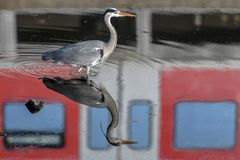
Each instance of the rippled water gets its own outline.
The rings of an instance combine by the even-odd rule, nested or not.
[[[26,157],[30,159],[39,157],[47,159],[51,158],[58,159],[127,159],[131,158],[138,159],[157,159],[162,156],[173,158],[167,153],[170,151],[178,153],[174,147],[180,149],[183,155],[187,154],[183,149],[203,147],[209,156],[218,156],[210,152],[212,148],[220,150],[226,146],[230,148],[236,143],[234,137],[236,131],[235,120],[236,104],[239,99],[238,89],[230,83],[238,85],[239,76],[238,44],[231,45],[207,44],[200,46],[189,45],[173,42],[167,42],[175,46],[156,45],[152,49],[155,55],[150,57],[136,53],[136,47],[119,46],[105,63],[92,67],[89,84],[81,77],[85,75],[84,71],[79,74],[77,67],[46,62],[41,59],[43,52],[61,47],[61,45],[20,44],[18,55],[14,56],[0,56],[0,86],[1,90],[0,99],[3,109],[0,113],[2,117],[0,128],[3,138],[3,142],[0,147],[4,157]],[[124,140],[128,143],[137,142],[133,144],[123,144],[119,146],[112,145],[108,137]],[[213,132],[198,134],[196,127]],[[208,117],[209,129],[205,123],[201,117]],[[231,138],[220,142],[223,135]],[[205,111],[198,109],[200,105],[205,107]],[[111,122],[114,130],[108,131]],[[218,142],[212,141],[211,137],[216,137]],[[194,122],[192,126],[189,121],[192,117]],[[196,111],[191,109],[191,105],[196,107]],[[199,143],[197,137],[204,139]],[[214,110],[207,110],[212,105]],[[220,111],[213,106],[220,106]],[[205,137],[210,137],[210,140],[206,141]],[[224,49],[228,53],[219,51]],[[180,122],[174,122],[175,118]],[[200,156],[204,157],[203,151]],[[186,139],[186,143],[181,138]],[[198,154],[193,151],[193,155]],[[223,120],[220,115],[224,116]],[[189,130],[193,132],[185,132]]]
[[[48,45],[26,45],[22,44],[17,55],[4,56],[4,55],[0,56],[1,70],[0,75],[5,76],[12,76],[8,73],[15,72],[27,76],[34,77],[53,76],[51,77],[58,76],[66,76],[69,78],[75,78],[81,76],[81,73],[77,72],[79,68],[68,65],[54,63],[50,62],[46,62],[42,60],[42,55],[45,51],[57,49],[62,46]],[[122,61],[129,62],[138,63],[146,66],[147,67],[154,67],[154,63],[158,63],[157,61],[136,53],[134,48],[125,47],[123,48],[117,48],[118,52],[114,53],[108,60],[104,65],[108,66],[110,65],[116,68],[117,64]],[[93,72],[100,73],[98,69],[102,68],[98,66],[93,68]]]
[[[118,45],[114,52],[105,63],[92,67],[89,82],[84,79],[85,71],[78,72],[79,68],[71,66],[42,61],[42,53],[62,47],[64,42],[74,42],[93,39],[108,40],[109,32],[101,18],[104,12],[101,8],[98,13],[92,9],[88,12],[69,8],[56,10],[40,9],[20,10],[15,12],[7,11],[1,11],[1,33],[0,72],[0,159],[64,159],[69,160],[153,160],[196,160],[223,160],[227,159],[240,160],[239,128],[240,80],[240,49],[238,32],[239,24],[239,12],[217,11],[197,11],[193,8],[188,11],[184,9],[179,13],[170,9],[161,11],[157,9],[135,9],[138,20],[133,17],[111,20],[118,33]],[[17,47],[16,55],[12,54]]]
[[[43,52],[61,47],[56,45],[26,44],[20,44],[18,55],[14,56],[6,56],[2,55],[0,58],[0,79],[2,91],[0,99],[4,109],[3,116],[3,126],[0,126],[4,139],[3,147],[0,146],[1,150],[6,150],[6,155],[30,157],[37,157],[38,153],[47,151],[46,158],[50,155],[57,153],[59,157],[66,158],[72,157],[73,159],[81,157],[84,159],[103,157],[107,154],[110,159],[119,155],[119,147],[112,146],[106,135],[111,134],[112,137],[126,140],[137,142],[136,144],[129,144],[125,146],[128,152],[140,149],[149,148],[153,142],[148,139],[155,133],[148,129],[151,124],[152,118],[157,118],[158,113],[154,111],[153,107],[158,105],[158,71],[160,63],[155,60],[135,53],[135,49],[123,46],[116,49],[107,62],[92,68],[90,76],[91,82],[90,86],[79,78],[85,75],[84,71],[79,73],[76,67],[48,62],[44,62],[41,58]],[[109,125],[114,119],[113,133],[108,133],[107,129]],[[139,124],[143,124],[143,128],[138,129]],[[134,129],[134,134],[130,135],[129,132]],[[132,111],[128,110],[128,106],[132,106]],[[137,107],[143,108],[139,111],[134,108]],[[144,76],[148,75],[152,77],[150,79]],[[143,131],[142,135],[136,132]],[[138,116],[145,115],[142,119]],[[69,151],[72,150],[68,154],[63,155]],[[154,94],[150,95],[153,90]],[[57,149],[51,150],[52,147]],[[134,78],[130,77],[134,74]],[[128,147],[132,145],[132,149]]]

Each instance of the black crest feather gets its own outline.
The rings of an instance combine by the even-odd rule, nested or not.
[[[116,13],[118,10],[114,8],[110,8],[106,10],[104,14],[105,15],[107,13]]]

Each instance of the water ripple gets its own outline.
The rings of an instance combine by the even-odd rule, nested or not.
[[[17,73],[24,76],[40,78],[43,77],[55,77],[57,76],[67,78],[71,78],[80,76],[79,71],[78,73],[78,68],[70,66],[64,65],[60,66],[56,64],[46,62],[42,61],[40,56],[28,56],[24,55],[26,56],[22,56],[2,57],[0,59],[0,76],[2,76],[10,78],[18,78],[14,75]]]
[[[42,53],[59,48],[62,45],[54,45],[32,44],[19,44],[18,49],[18,56],[0,56],[0,76],[12,78],[17,78],[15,74],[17,73],[23,76],[34,77],[38,78],[47,77],[57,77],[55,76],[66,78],[75,78],[81,76],[85,74],[84,72],[80,73],[78,71],[79,68],[66,65],[59,65],[49,62],[42,61],[41,57]],[[160,61],[155,61],[151,58],[140,54],[136,54],[136,48],[131,47],[127,47],[118,46],[118,47],[105,63],[92,68],[91,72],[95,74],[92,75],[97,75],[100,71],[100,67],[103,65],[111,65],[111,68],[116,68],[119,64],[121,62],[138,63],[151,68],[157,69],[159,67],[155,64],[160,64]]]

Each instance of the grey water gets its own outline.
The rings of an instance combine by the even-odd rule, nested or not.
[[[152,17],[152,35],[148,35],[152,41],[139,40],[136,33],[135,19],[129,19],[113,20],[119,35],[119,43],[114,52],[105,63],[93,67],[90,74],[90,84],[86,83],[83,78],[86,72],[78,72],[79,68],[67,65],[48,62],[43,61],[41,57],[44,52],[57,49],[69,43],[91,39],[107,40],[108,36],[107,30],[99,19],[99,14],[89,15],[49,14],[22,14],[25,12],[17,14],[17,36],[14,50],[1,50],[0,63],[0,95],[1,113],[0,128],[1,133],[0,142],[0,159],[15,159],[19,158],[36,159],[82,159],[86,160],[99,159],[175,159],[166,150],[174,151],[188,149],[202,149],[206,150],[219,149],[230,149],[237,144],[237,107],[239,96],[237,89],[239,77],[239,55],[240,47],[237,35],[239,28],[238,23],[234,22],[234,27],[220,21],[218,26],[211,26],[211,15],[203,14],[203,21],[205,25],[193,27],[193,23],[171,23],[180,17],[189,21],[194,18],[193,14],[189,15],[181,14],[169,14],[154,13]],[[110,133],[112,137],[137,143],[113,146],[106,137]],[[114,126],[112,131],[108,133],[108,127],[113,120]],[[191,26],[189,30],[182,29],[181,25]],[[67,24],[59,23],[64,20],[68,20]],[[172,24],[169,28],[164,25],[167,23]],[[164,23],[159,23],[159,19]],[[223,33],[222,37],[219,33]]]

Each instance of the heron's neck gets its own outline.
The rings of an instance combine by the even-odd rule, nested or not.
[[[112,139],[112,135],[113,129],[117,126],[119,118],[118,113],[116,106],[113,106],[113,108],[109,108],[109,107],[108,105],[108,109],[111,115],[111,121],[107,129],[107,137],[110,139]]]
[[[110,33],[110,38],[108,42],[107,42],[105,47],[106,51],[105,55],[106,57],[107,58],[114,50],[117,44],[117,33],[115,29],[111,23],[111,16],[107,15],[104,18],[106,24],[109,29]]]
[[[119,120],[119,117],[116,103],[115,102],[111,96],[111,95],[106,92],[105,93],[105,100],[106,100],[105,104],[111,115],[111,121],[107,129],[106,137],[109,142],[114,145],[116,142],[115,143],[115,138],[113,137],[113,133],[114,127],[115,129],[117,125]]]

